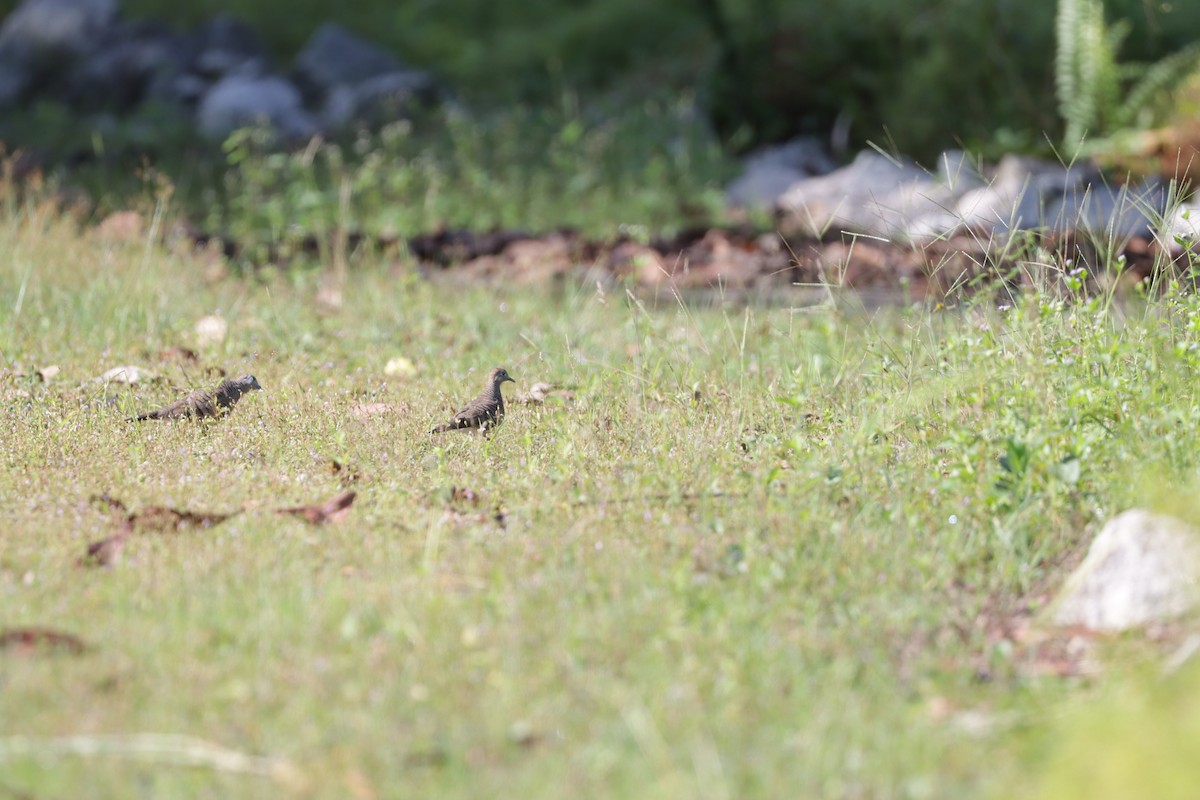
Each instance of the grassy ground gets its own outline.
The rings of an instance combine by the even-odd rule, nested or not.
[[[29,206],[0,217],[0,344],[6,424],[0,430],[0,626],[47,625],[82,637],[85,654],[0,650],[0,794],[43,797],[470,797],[503,796],[941,798],[1008,796],[1037,777],[1059,716],[1137,678],[1145,653],[1121,646],[1099,678],[1060,678],[996,630],[1040,599],[1104,517],[1135,503],[1169,504],[1172,488],[1194,486],[1200,441],[1200,303],[1175,292],[1149,310],[1066,296],[952,310],[730,309],[630,298],[620,287],[509,292],[424,282],[385,264],[360,264],[343,284],[341,307],[316,301],[327,274],[309,271],[218,278],[201,262],[137,243],[107,243]],[[477,391],[486,368],[503,363],[523,388],[542,380],[572,388],[574,404],[516,405],[495,437],[429,437],[428,428]],[[76,566],[88,542],[113,533],[114,521],[87,498],[106,492],[130,505],[242,513],[211,529],[135,535],[111,569]],[[217,425],[127,424],[123,418],[205,383],[204,367],[254,373],[264,387]],[[182,734],[271,761],[180,766],[164,738],[138,758],[139,734]],[[315,528],[271,509],[327,499],[342,489],[349,470],[359,496],[345,521]],[[105,390],[90,378],[127,363],[157,370],[161,382]],[[216,313],[230,323],[223,342],[198,345],[194,323]],[[201,364],[182,367],[155,355],[175,345],[198,348]],[[55,747],[109,747],[104,756],[56,754]],[[407,357],[416,373],[388,376],[386,364]],[[44,383],[33,373],[52,364],[61,370]]]

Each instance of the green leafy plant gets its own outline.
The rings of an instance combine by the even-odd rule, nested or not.
[[[1056,22],[1055,84],[1060,113],[1065,123],[1064,142],[1071,153],[1077,151],[1088,137],[1101,138],[1122,130],[1150,125],[1158,117],[1174,90],[1200,67],[1200,42],[1185,47],[1151,64],[1119,63],[1117,56],[1132,28],[1128,20],[1107,23],[1101,0],[1059,0]]]

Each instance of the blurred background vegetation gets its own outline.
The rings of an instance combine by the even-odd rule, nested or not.
[[[397,180],[425,193],[425,210],[400,228],[478,219],[481,202],[513,195],[512,180],[490,178],[506,170],[549,209],[580,209],[569,218],[500,210],[488,223],[548,227],[566,223],[603,228],[630,220],[592,209],[621,207],[630,190],[666,175],[674,194],[648,201],[657,211],[638,223],[687,224],[700,209],[719,205],[719,186],[737,170],[736,155],[804,133],[818,135],[846,159],[869,142],[930,165],[943,149],[959,147],[989,159],[1011,151],[1048,156],[1074,131],[1107,134],[1097,123],[1113,117],[1082,103],[1069,106],[1056,92],[1056,13],[1086,0],[857,0],[474,0],[363,0],[349,5],[307,0],[200,0],[186,4],[154,0],[124,0],[120,10],[126,19],[156,18],[187,30],[225,11],[248,23],[263,39],[282,70],[321,23],[334,22],[441,78],[469,112],[472,129],[447,138],[443,120],[392,136],[391,144],[347,142],[333,160],[373,153],[395,169],[410,168]],[[230,179],[219,154],[208,172],[200,155],[213,152],[167,119],[106,120],[103,131],[76,124],[66,110],[40,105],[4,119],[2,134],[9,149],[32,144],[54,161],[88,164],[73,180],[91,188],[147,183],[139,165],[152,165],[180,191],[176,196],[207,210],[210,225],[227,229],[239,219],[247,230],[264,230],[259,207],[233,209],[225,197],[279,195],[279,186],[294,184],[295,165],[262,162]],[[1102,63],[1154,64],[1200,40],[1200,3],[1159,0],[1104,0],[1098,33],[1120,29]],[[338,211],[337,186],[349,180],[362,195],[378,163],[367,173],[337,174],[272,211],[274,218],[309,228],[305,208],[322,205],[327,217]],[[430,193],[464,184],[463,173],[490,182],[480,196],[432,202]],[[1114,97],[1119,73],[1108,86],[1094,81],[1088,99]],[[399,222],[378,215],[376,229],[394,229]],[[11,12],[17,0],[0,0],[0,14]],[[404,196],[382,190],[382,206]],[[557,197],[550,188],[569,184],[572,191]],[[657,163],[631,162],[647,152]],[[510,160],[516,149],[526,154],[519,164]],[[513,143],[500,138],[515,128]]]
[[[1037,0],[843,0],[835,4],[805,0],[463,0],[361,0],[352,4],[331,4],[314,0],[201,0],[186,4],[152,0],[126,0],[121,7],[126,17],[155,17],[189,28],[225,10],[253,25],[282,65],[322,22],[337,21],[409,62],[438,72],[473,107],[557,103],[565,93],[614,94],[627,99],[695,90],[723,139],[737,150],[807,132],[827,135],[837,122],[847,127],[848,144],[884,140],[904,152],[925,158],[959,142],[975,149],[1040,147],[1046,135],[1056,139],[1061,130],[1054,94],[1054,3]],[[1126,62],[1151,62],[1200,38],[1200,3],[1151,0],[1104,0],[1106,17],[1130,24],[1121,55]],[[16,0],[2,0],[0,12],[8,13]]]

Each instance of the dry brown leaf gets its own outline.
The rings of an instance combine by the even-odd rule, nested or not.
[[[361,480],[361,473],[358,468],[350,465],[345,465],[335,459],[331,459],[329,465],[330,473],[337,478],[343,488],[347,488],[351,485]]]
[[[138,527],[160,531],[176,531],[186,528],[207,528],[218,524],[240,512],[224,513],[182,511],[171,507],[148,506],[131,516],[131,522]]]
[[[10,651],[18,655],[31,655],[37,652],[63,651],[73,655],[81,654],[88,649],[87,645],[75,635],[44,627],[20,627],[0,630],[0,651]]]
[[[369,778],[362,772],[356,768],[351,768],[345,775],[345,786],[354,800],[376,800],[378,793]]]
[[[112,241],[137,241],[143,239],[145,232],[145,221],[139,213],[134,211],[118,211],[110,214],[101,221],[95,228],[95,234],[100,238]]]
[[[116,534],[89,544],[85,555],[79,562],[81,566],[111,566],[116,563],[125,544],[129,531],[124,530]]]
[[[452,486],[450,492],[450,503],[467,503],[473,505],[478,505],[480,498],[478,494],[475,490],[465,487]]]
[[[177,361],[191,363],[195,363],[199,360],[199,356],[197,352],[190,348],[178,346],[173,346],[160,350],[156,355],[157,360],[162,361]]]
[[[106,493],[92,496],[89,500],[105,511],[113,515],[114,519],[122,528],[122,533],[131,533],[136,528],[159,531],[174,531],[186,528],[205,528],[214,526],[238,514],[241,510],[227,513],[211,512],[196,512],[160,506],[147,506],[136,512],[130,512],[124,502]]]
[[[391,404],[379,402],[371,403],[357,404],[351,408],[351,412],[355,417],[364,418],[396,412],[397,410],[395,406]]]
[[[99,506],[101,510],[110,513],[119,513],[122,515],[127,515],[128,511],[124,503],[120,499],[112,497],[108,492],[102,494],[92,495],[89,499],[90,502]]]
[[[336,523],[345,519],[356,496],[356,491],[345,491],[324,503],[280,509],[275,513],[292,515],[301,517],[312,524]]]

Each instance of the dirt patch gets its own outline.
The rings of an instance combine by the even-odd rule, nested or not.
[[[987,287],[1017,289],[1058,284],[1063,277],[1084,267],[1088,287],[1125,289],[1164,272],[1177,277],[1188,270],[1187,254],[1177,247],[1169,250],[1150,238],[1136,237],[1112,247],[1080,234],[1024,231],[1001,236],[968,231],[922,243],[905,243],[834,233],[820,239],[737,226],[693,228],[672,236],[642,241],[623,236],[605,240],[589,238],[569,228],[539,235],[520,231],[477,231],[446,229],[401,240],[390,238],[374,241],[360,233],[344,238],[352,248],[366,246],[415,260],[423,275],[438,281],[529,285],[571,280],[630,284],[645,290],[719,290],[734,293],[769,293],[785,286],[899,292],[916,301]],[[220,247],[228,257],[238,258],[242,249],[227,241]],[[212,247],[213,237],[197,233],[191,239],[197,246]],[[295,252],[317,254],[323,249],[313,240]]]

